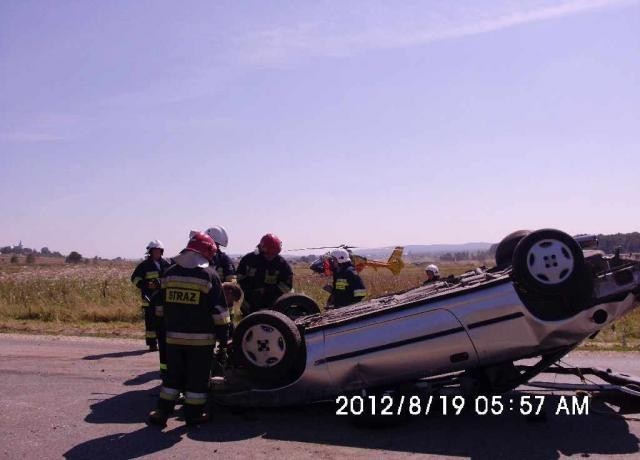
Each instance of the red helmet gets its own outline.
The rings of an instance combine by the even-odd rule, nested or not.
[[[201,255],[207,259],[209,262],[217,252],[217,247],[213,239],[208,235],[202,232],[192,232],[186,250],[192,251],[197,253]]]
[[[269,233],[265,235],[261,238],[258,248],[268,257],[274,257],[280,253],[282,248],[282,243],[280,239],[275,235]]]

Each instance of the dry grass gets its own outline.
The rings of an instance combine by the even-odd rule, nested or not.
[[[0,272],[0,319],[27,320],[35,320],[49,322],[135,322],[140,321],[139,295],[128,280],[133,266],[125,264],[121,265],[33,266],[3,266]]]
[[[18,265],[0,264],[0,331],[15,331],[37,333],[140,337],[143,329],[139,293],[128,280],[135,264],[120,263],[108,264],[61,265]],[[365,269],[362,275],[370,296],[375,297],[412,288],[421,284],[424,279],[424,266],[409,264],[397,278],[385,270]],[[584,347],[590,349],[640,349],[640,310],[637,310],[603,331],[595,340],[587,342]],[[315,299],[321,307],[325,304],[328,294],[322,289],[331,279],[313,273],[304,265],[298,265],[294,267],[295,273],[294,289]],[[443,275],[458,274],[472,268],[474,264],[450,263],[439,265]]]
[[[368,297],[376,297],[413,288],[420,285],[425,280],[424,267],[417,265],[407,265],[397,278],[385,269],[374,270],[367,267],[361,274],[368,292]],[[294,284],[295,292],[303,293],[313,298],[322,308],[325,304],[329,294],[321,288],[331,282],[330,278],[313,273],[304,265],[298,265],[293,268],[295,273]],[[451,263],[449,264],[439,264],[442,276],[457,275],[475,266],[470,263]]]
[[[80,264],[76,265],[0,265],[0,319],[25,320],[35,320],[49,322],[90,322],[94,323],[111,322],[140,322],[139,293],[128,280],[135,264]],[[424,277],[422,267],[412,265],[407,267],[398,278],[385,270],[364,270],[363,277],[371,296],[377,296],[411,288],[420,284]],[[297,265],[295,269],[295,290],[311,296],[322,306],[329,295],[322,289],[331,279],[312,273],[305,265]],[[470,265],[453,265],[443,269],[444,273],[461,273]]]

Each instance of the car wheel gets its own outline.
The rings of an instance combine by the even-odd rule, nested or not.
[[[265,310],[248,315],[237,325],[233,338],[235,358],[236,363],[245,368],[254,378],[280,382],[289,377],[289,373],[294,367],[301,354],[302,344],[301,335],[293,321],[283,314],[275,311]]]
[[[528,230],[519,230],[509,234],[500,241],[497,246],[495,255],[496,267],[502,269],[512,264],[513,256],[516,247],[521,240],[532,232]]]
[[[533,232],[521,239],[515,249],[513,257],[513,275],[516,282],[529,291],[535,291],[545,294],[571,295],[576,293],[576,288],[586,284],[585,267],[583,252],[579,245],[572,237],[561,231],[552,229],[544,229]]]
[[[320,313],[320,308],[314,300],[306,295],[293,293],[289,293],[283,295],[277,299],[273,307],[273,310],[284,314],[291,319],[294,320],[301,317],[310,315]]]

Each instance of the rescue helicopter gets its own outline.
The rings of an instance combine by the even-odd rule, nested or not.
[[[352,263],[359,274],[365,267],[370,267],[376,270],[380,268],[386,268],[397,277],[405,266],[402,258],[404,247],[400,246],[395,247],[387,261],[372,260],[355,253],[351,250],[357,247],[344,244],[337,246],[329,246],[297,249],[289,250],[292,251],[330,249],[342,248],[348,251],[350,255]],[[330,253],[326,253],[311,263],[309,268],[314,272],[328,276],[332,276],[332,270],[330,262]]]

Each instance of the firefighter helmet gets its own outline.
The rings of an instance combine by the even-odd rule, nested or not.
[[[159,240],[156,239],[149,242],[146,248],[147,252],[149,252],[153,249],[160,249],[163,253],[164,251],[164,247],[163,243]]]
[[[206,230],[205,233],[209,235],[214,241],[218,246],[226,247],[228,244],[228,236],[226,231],[224,227],[220,226],[215,226]]]
[[[346,249],[342,248],[336,248],[331,251],[330,254],[334,259],[336,259],[339,264],[352,262],[351,261],[350,255],[349,253]]]
[[[439,276],[439,270],[436,264],[430,264],[425,268],[425,272],[431,272],[435,277]]]
[[[210,236],[205,233],[201,232],[194,232],[190,238],[190,239],[185,250],[194,252],[199,254],[204,257],[207,261],[211,260],[217,251],[217,247],[214,241]]]
[[[282,243],[280,239],[275,235],[268,233],[262,237],[258,246],[261,252],[265,254],[265,256],[270,257],[274,257],[280,253],[282,248]]]

